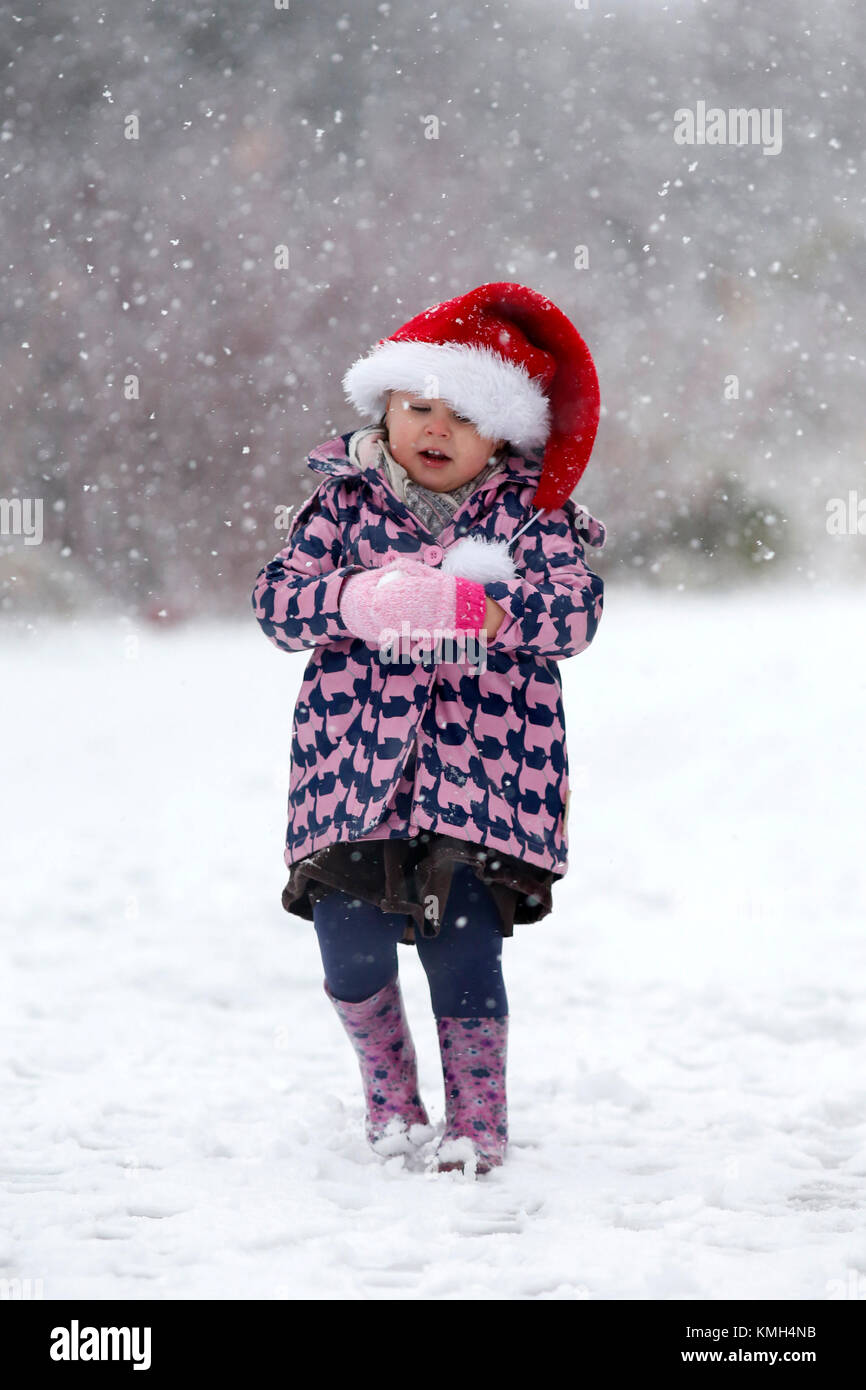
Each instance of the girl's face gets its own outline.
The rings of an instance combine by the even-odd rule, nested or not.
[[[456,413],[441,400],[399,391],[391,391],[385,417],[391,454],[415,482],[434,491],[453,491],[479,474],[503,441],[480,437],[472,423]]]

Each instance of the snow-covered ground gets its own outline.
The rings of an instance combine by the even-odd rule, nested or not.
[[[41,1280],[45,1298],[625,1299],[866,1297],[866,1005],[864,1001],[866,598],[801,589],[718,597],[624,592],[609,582],[604,619],[594,648],[564,664],[573,783],[570,874],[555,891],[555,916],[518,929],[503,953],[511,1012],[509,1092],[512,1141],[507,1166],[475,1181],[377,1158],[364,1144],[358,1064],[324,995],[313,927],[284,913],[279,902],[291,710],[306,658],[276,652],[252,620],[164,631],[109,621],[3,632],[2,904],[3,908],[0,1278]],[[402,977],[431,1118],[442,1118],[441,1072],[426,983],[413,949],[400,946]]]

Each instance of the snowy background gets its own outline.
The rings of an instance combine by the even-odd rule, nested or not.
[[[852,1],[575,4],[517,0],[470,11],[415,3],[151,4],[113,12],[98,0],[4,7],[0,291],[0,627],[5,731],[0,826],[2,886],[0,1280],[41,1280],[45,1298],[866,1298],[866,1044],[863,816],[866,565],[862,327],[866,306],[863,180],[866,11]],[[557,301],[587,339],[600,373],[603,408],[597,445],[576,499],[607,523],[605,616],[592,649],[564,665],[572,784],[570,874],[555,892],[555,914],[506,942],[511,1143],[508,1165],[476,1182],[378,1158],[365,1147],[357,1064],[323,992],[314,931],[279,906],[291,716],[305,658],[276,652],[256,627],[248,601],[257,570],[283,545],[274,510],[299,504],[317,482],[303,461],[314,445],[359,423],[342,400],[341,374],[373,342],[431,303],[500,278],[528,284]],[[697,105],[781,109],[783,148],[677,145],[673,113]],[[427,1106],[442,1121],[441,1072],[426,984],[412,949],[399,948]],[[42,501],[45,535],[35,546],[8,524],[12,502]],[[832,499],[845,499],[855,524],[828,534]]]
[[[48,627],[5,644],[4,693],[15,738],[6,738],[0,848],[6,947],[2,988],[4,1153],[0,1167],[0,1277],[42,1279],[45,1297],[437,1299],[863,1298],[866,1294],[866,1034],[862,785],[866,651],[849,640],[863,625],[863,596],[845,591],[816,610],[806,590],[772,598],[613,594],[593,648],[563,666],[575,789],[570,818],[572,871],[555,890],[553,917],[518,928],[503,950],[511,1016],[509,1079],[511,1142],[507,1165],[475,1181],[379,1158],[366,1148],[358,1066],[325,995],[314,930],[279,906],[289,716],[306,658],[277,652],[252,625],[207,624],[167,633],[117,622]],[[400,946],[401,974],[431,1121],[443,1120],[441,1067],[426,982],[412,947]]]
[[[598,367],[604,413],[582,501],[610,525],[608,564],[643,588],[773,583],[775,578],[865,577],[866,543],[825,533],[828,500],[865,494],[862,337],[866,292],[862,151],[866,142],[866,10],[854,0],[591,2],[522,0],[472,7],[342,0],[182,3],[160,0],[113,14],[101,0],[48,0],[9,10],[0,32],[4,98],[0,137],[3,238],[0,400],[5,495],[44,499],[45,537],[41,546],[0,545],[0,613],[14,618],[107,603],[147,615],[235,614],[256,569],[278,549],[273,514],[313,490],[304,458],[314,445],[359,423],[344,401],[340,380],[351,361],[426,306],[487,281],[517,280],[553,298],[583,332]],[[707,108],[780,111],[782,147],[677,144],[675,112]]]

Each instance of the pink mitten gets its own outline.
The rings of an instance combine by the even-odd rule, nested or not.
[[[409,622],[410,631],[478,630],[483,626],[486,612],[486,596],[482,584],[443,573],[416,560],[398,559],[384,566],[348,577],[341,589],[340,612],[350,632],[370,643],[376,643],[385,628],[399,633],[403,622]]]

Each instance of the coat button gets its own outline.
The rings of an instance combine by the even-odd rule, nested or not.
[[[437,565],[442,561],[444,554],[443,549],[437,545],[430,545],[425,548],[424,555],[427,563],[433,565]]]

